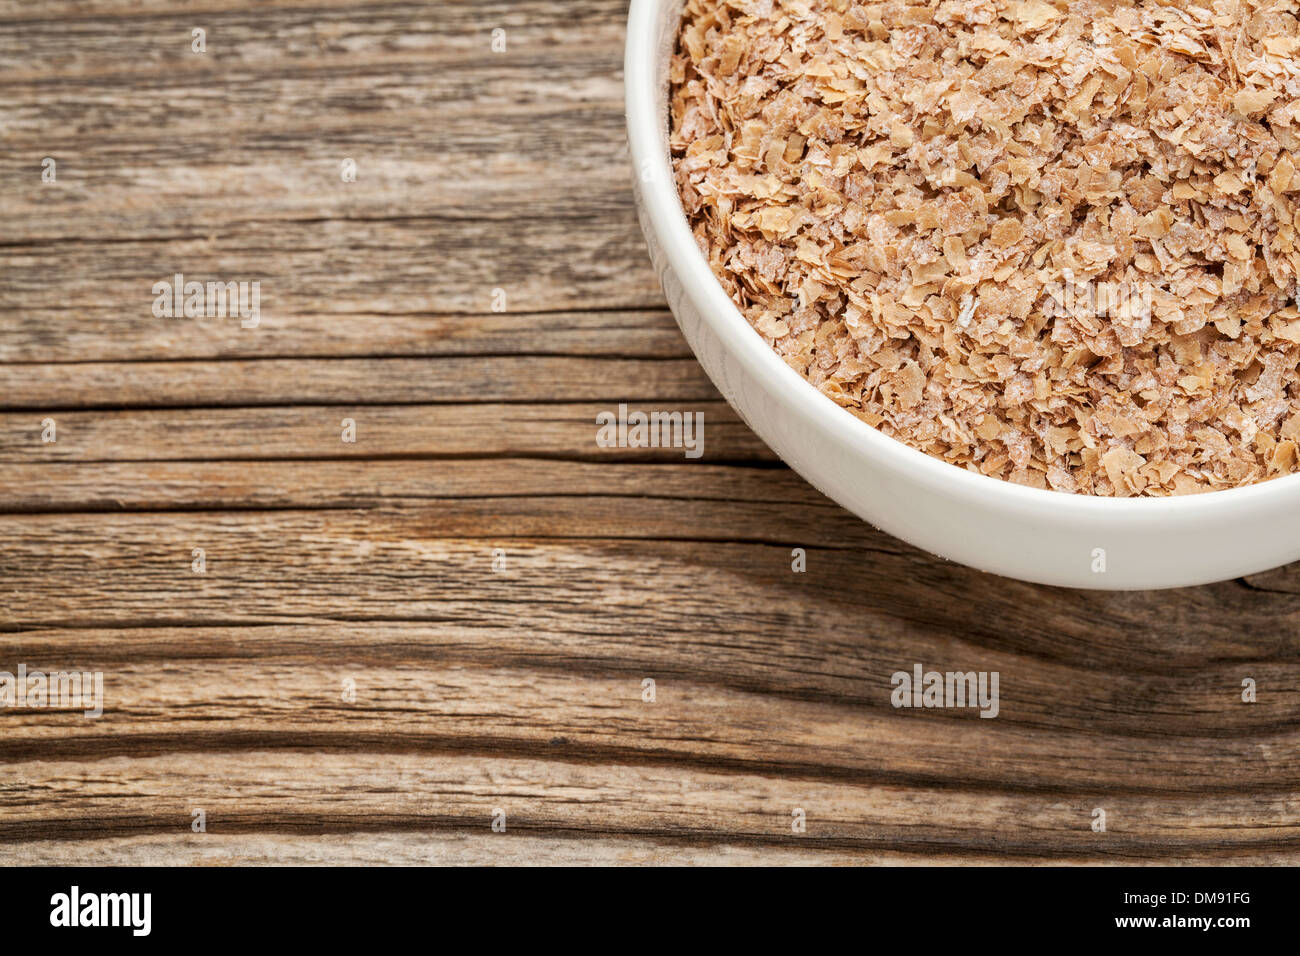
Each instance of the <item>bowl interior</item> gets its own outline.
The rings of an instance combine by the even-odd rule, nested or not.
[[[1300,473],[1245,486],[1182,496],[1118,498],[1076,494],[1023,486],[951,465],[880,432],[842,408],[787,365],[754,330],[714,276],[703,253],[697,247],[675,185],[668,145],[669,66],[676,40],[684,0],[633,0],[630,8],[625,76],[629,140],[647,216],[676,276],[697,303],[705,320],[730,352],[781,401],[793,403],[839,441],[850,443],[910,473],[917,482],[969,500],[996,501],[1001,507],[1059,516],[1067,513],[1078,518],[1125,515],[1129,520],[1155,525],[1244,508],[1280,508],[1294,503],[1300,491]]]

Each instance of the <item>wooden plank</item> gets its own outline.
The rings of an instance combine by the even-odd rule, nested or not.
[[[834,511],[842,515],[845,539],[858,538],[864,528],[788,470],[709,465],[701,462],[621,464],[618,459],[588,462],[544,459],[334,460],[309,461],[97,462],[92,469],[77,462],[49,464],[0,464],[0,512],[127,510],[177,510],[361,508],[414,506],[430,500],[487,498],[636,497],[708,502],[722,510],[740,509],[750,505],[780,505],[806,516],[809,510]]]
[[[254,335],[235,322],[156,320],[149,314],[127,315],[105,306],[101,316],[55,308],[6,313],[0,325],[0,362],[48,363],[59,362],[117,362],[138,359],[284,358],[486,355],[564,355],[578,357],[602,356],[624,358],[688,358],[692,355],[669,312],[662,310],[531,313],[443,314],[309,314],[264,316]]]
[[[1300,828],[1294,807],[1285,797],[1171,797],[1163,799],[1109,797],[1106,833],[1089,829],[1097,798],[975,793],[794,779],[657,766],[625,767],[518,757],[296,753],[287,776],[285,753],[209,753],[199,762],[184,754],[109,759],[92,763],[51,760],[26,762],[1,796],[0,840],[43,839],[56,835],[136,836],[153,832],[188,832],[195,808],[204,810],[209,833],[230,833],[256,829],[310,833],[348,831],[360,819],[381,830],[452,828],[489,837],[494,812],[505,811],[506,833],[549,834],[557,831],[618,832],[651,839],[668,834],[708,841],[722,838],[788,848],[811,844],[873,850],[958,853],[966,851],[1083,857],[1204,854],[1207,848],[1292,853],[1300,846]],[[796,834],[791,823],[795,808],[806,811],[807,833]],[[1263,812],[1273,816],[1272,822],[1242,826]]]
[[[573,832],[551,836],[515,832],[503,841],[500,834],[481,835],[445,830],[317,834],[305,836],[280,833],[195,833],[101,838],[81,841],[51,840],[0,843],[0,866],[39,860],[49,865],[184,866],[315,866],[326,865],[381,866],[539,866],[622,865],[639,866],[856,865],[905,865],[925,860],[908,854],[793,846],[786,848],[726,844],[702,844],[669,837],[654,839],[619,837]],[[1297,857],[1277,854],[1279,862]],[[977,858],[962,856],[962,863]]]
[[[713,498],[677,498],[668,489],[653,496],[628,497],[597,493],[576,497],[560,487],[536,496],[463,495],[432,504],[426,498],[396,502],[403,507],[385,512],[389,515],[406,514],[423,523],[427,533],[443,537],[518,538],[541,537],[641,538],[666,540],[783,542],[790,539],[809,546],[837,547],[869,538],[869,528],[837,508],[812,503],[792,507],[783,502],[726,502]],[[49,524],[38,516],[29,516],[35,527],[44,530]],[[152,524],[170,520],[151,515],[142,518]],[[105,524],[89,514],[82,519],[91,524]],[[335,507],[354,508],[353,502],[343,501]]]
[[[19,186],[8,196],[9,234],[0,250],[0,273],[12,278],[1,307],[47,327],[45,360],[61,360],[62,335],[84,335],[73,320],[99,322],[128,338],[175,339],[173,354],[202,354],[217,334],[240,354],[258,348],[228,328],[193,331],[150,315],[151,287],[177,270],[198,280],[259,281],[271,330],[308,325],[322,314],[483,312],[501,288],[516,310],[657,308],[662,302],[631,210],[619,80],[623,7],[599,1],[560,11],[546,2],[498,4],[379,4],[361,19],[350,6],[204,11],[213,38],[210,55],[191,54],[188,34],[195,16],[182,10],[141,18],[106,44],[109,6],[73,28],[59,16],[0,31],[0,84],[5,85],[5,150],[0,175]],[[493,23],[508,30],[507,53],[489,51]],[[48,155],[60,163],[57,182],[42,183],[40,161]],[[343,182],[339,165],[345,157],[358,162],[356,181]],[[139,129],[156,129],[157,148],[139,149]]]
[[[0,365],[0,408],[43,410],[102,408],[250,406],[291,404],[374,405],[477,401],[485,403],[568,403],[606,399],[615,394],[626,400],[683,402],[714,400],[718,394],[695,359],[656,360],[532,355],[528,356],[466,356],[407,358],[286,359],[156,362]]]
[[[467,866],[578,866],[585,865],[660,866],[796,866],[839,865],[890,867],[917,865],[1006,866],[1008,857],[995,853],[964,852],[957,854],[928,851],[919,854],[884,850],[846,849],[816,841],[780,846],[708,841],[669,833],[655,839],[622,837],[571,831],[553,836],[508,831],[504,833],[480,834],[449,830],[295,834],[279,833],[177,833],[76,840],[34,840],[21,843],[0,843],[0,865],[40,862],[50,865],[185,866],[316,866],[320,865]],[[1208,866],[1260,865],[1293,866],[1300,861],[1300,851],[1251,848],[1246,850],[1181,851],[1175,861],[1183,865]],[[1127,850],[1105,857],[1019,856],[1013,861],[1020,866],[1080,866],[1171,862],[1163,853],[1137,853]]]
[[[888,655],[877,649],[862,652],[858,677],[805,675],[782,684],[783,661],[761,647],[767,634],[754,633],[742,648],[711,652],[696,667],[683,667],[684,638],[664,639],[677,656],[661,651],[638,660],[614,659],[551,615],[520,608],[521,625],[537,613],[531,645],[521,637],[499,638],[500,622],[412,625],[192,629],[140,628],[101,633],[30,632],[4,638],[5,670],[103,672],[103,716],[88,720],[82,708],[10,711],[0,754],[21,775],[30,761],[283,748],[397,754],[445,750],[527,755],[547,750],[568,760],[776,774],[790,778],[931,787],[965,791],[1163,796],[1218,793],[1227,801],[1294,791],[1300,771],[1291,759],[1300,736],[1294,729],[1260,730],[1269,718],[1294,727],[1296,707],[1281,694],[1248,714],[1229,694],[1204,696],[1201,720],[1170,720],[1145,703],[1091,724],[1085,710],[1105,699],[1102,679],[1079,668],[1047,667],[995,654],[1004,695],[996,721],[980,720],[973,711],[930,713],[891,708]],[[1051,734],[1040,731],[1042,685],[1068,677],[1093,699],[1063,707]],[[1192,680],[1118,680],[1128,690],[1144,689],[1175,710],[1188,689],[1222,685],[1213,670]],[[381,655],[368,643],[382,635],[398,642]],[[969,663],[978,651],[968,647],[945,655]],[[645,678],[655,680],[655,701],[642,699]],[[111,647],[86,647],[90,636],[116,640]],[[726,668],[747,661],[743,680]],[[1295,667],[1278,682],[1295,686]],[[343,699],[348,680],[355,689],[355,701]]]
[[[922,555],[882,535],[841,537],[836,512],[754,510],[759,517],[743,528],[709,525],[710,503],[656,499],[594,499],[588,516],[566,512],[547,529],[540,527],[553,501],[459,499],[400,510],[37,516],[0,519],[0,567],[12,663],[38,653],[44,637],[21,638],[25,628],[289,623],[295,621],[422,622],[430,627],[483,629],[503,661],[542,634],[566,647],[571,633],[589,655],[591,642],[634,636],[635,660],[702,668],[716,658],[719,680],[737,679],[737,688],[869,704],[899,718],[888,705],[892,675],[917,663],[942,670],[995,670],[1004,676],[998,721],[973,721],[980,741],[1010,721],[1038,729],[1043,747],[1064,753],[1082,744],[1056,742],[1052,732],[1098,730],[1151,739],[1152,752],[1181,735],[1204,735],[1207,760],[1234,746],[1267,761],[1293,730],[1298,616],[1290,594],[1271,601],[1233,585],[1183,592],[1188,613],[1180,620],[1162,620],[1149,595],[1080,595],[1002,581],[952,567],[942,574]],[[699,542],[712,531],[753,536],[753,543]],[[1259,703],[1241,703],[1241,681],[1248,676],[1259,684]],[[791,572],[793,546],[807,548],[809,572]],[[1126,742],[1111,757],[1116,781],[1132,755]],[[192,548],[206,549],[206,574],[191,572]],[[1265,645],[1243,635],[1267,627],[1277,636]],[[607,664],[632,651],[618,643],[600,658]],[[502,548],[507,568],[493,572],[493,549]],[[161,644],[181,656],[187,635]],[[945,592],[969,595],[966,602],[934,600]],[[983,744],[974,747],[962,763],[980,760]],[[1093,606],[1093,615],[1075,614],[1074,604]],[[929,714],[901,712],[909,724]],[[1224,781],[1241,768],[1224,765]]]
[[[7,230],[6,242],[36,246],[52,259],[61,252],[71,257],[95,238],[198,239],[238,230],[275,243],[278,231],[302,223],[322,234],[328,217],[357,232],[369,221],[409,222],[435,236],[434,229],[460,227],[486,241],[504,241],[510,231],[549,227],[557,242],[581,220],[586,231],[613,242],[628,219],[631,172],[621,135],[620,91],[612,71],[600,102],[565,103],[546,89],[535,90],[549,116],[505,102],[485,117],[481,109],[467,114],[431,88],[426,64],[413,64],[405,82],[411,98],[367,104],[383,118],[332,118],[309,112],[321,92],[337,100],[375,98],[375,89],[388,89],[386,71],[372,70],[333,79],[326,74],[284,78],[274,101],[265,99],[265,85],[253,81],[216,100],[208,83],[194,78],[187,89],[125,86],[112,101],[88,92],[77,100],[46,83],[14,88],[0,83],[7,98],[7,151],[0,168],[13,184],[10,203],[18,217]],[[441,75],[472,74],[459,82],[519,91],[538,74],[552,74],[557,89],[572,89],[573,70],[592,66],[568,58],[502,66],[489,63],[447,63]],[[140,155],[132,131],[161,115],[172,117],[156,152]],[[286,111],[223,141],[211,139],[212,122],[235,126],[271,109]],[[89,115],[107,126],[88,147],[72,131]],[[556,126],[589,123],[593,136],[565,142],[555,134]],[[43,179],[45,157],[55,160],[55,180]],[[175,113],[177,102],[193,103],[188,113]],[[640,261],[632,278],[641,279],[648,271]],[[294,117],[312,115],[306,127]],[[354,163],[345,179],[344,160]],[[431,151],[430,135],[441,142]]]
[[[440,58],[469,54],[508,62],[510,53],[549,48],[558,44],[620,47],[626,12],[624,5],[606,0],[571,0],[563,5],[541,0],[479,0],[430,4],[407,0],[344,2],[340,0],[272,0],[253,7],[228,0],[206,0],[199,9],[177,0],[44,2],[37,8],[23,0],[3,0],[0,13],[0,79],[57,76],[81,80],[106,74],[157,77],[173,72],[205,73],[225,83],[236,83],[251,69],[284,70],[294,66],[337,67],[339,63],[397,62],[419,60],[436,63]],[[204,25],[208,32],[207,54],[197,55],[191,50],[191,28]],[[506,27],[509,41],[505,53],[491,52],[491,30]],[[133,27],[128,31],[116,28],[124,18]]]
[[[598,446],[596,415],[617,410],[617,399],[599,403],[518,404],[371,405],[241,408],[137,409],[129,411],[79,411],[0,413],[0,461],[28,464],[61,462],[339,459],[541,457],[611,461],[686,461],[682,447],[639,448]],[[777,459],[722,400],[656,402],[655,409],[704,416],[702,455],[696,463],[743,461],[771,463]],[[345,442],[342,423],[346,417],[355,421],[355,442]],[[55,420],[54,442],[43,441],[46,417]],[[12,483],[0,483],[20,496],[30,490]]]
[[[48,0],[37,9],[26,0],[0,0],[0,19],[22,24],[38,21],[85,19],[89,17],[140,18],[193,12],[195,5],[191,0]],[[359,12],[367,12],[376,7],[394,5],[393,0],[259,0],[258,9],[277,10],[312,10],[337,7],[346,7]],[[242,0],[204,0],[201,9],[205,12],[245,12],[249,6]],[[443,0],[450,5],[464,0]]]
[[[259,281],[261,321],[270,323],[277,314],[479,312],[491,310],[494,288],[506,290],[508,304],[525,311],[661,307],[663,300],[647,262],[644,242],[630,208],[606,230],[585,229],[584,220],[550,221],[524,216],[510,222],[445,220],[429,218],[311,222],[254,222],[202,236],[131,237],[107,243],[69,242],[0,245],[0,273],[6,276],[6,306],[16,311],[59,308],[100,320],[110,315],[183,327],[187,320],[152,319],[153,286],[178,272],[196,281]],[[384,262],[382,274],[364,267],[371,262]]]
[[[92,658],[116,669],[132,659],[162,662],[169,653],[181,659],[203,654],[208,645],[231,656],[305,656],[313,653],[359,660],[369,639],[374,660],[392,661],[394,644],[406,648],[414,661],[424,661],[431,646],[444,658],[483,665],[497,661],[520,667],[545,666],[560,669],[580,659],[595,662],[606,672],[633,672],[644,663],[660,672],[780,695],[851,704],[882,704],[874,688],[891,688],[889,677],[909,655],[927,657],[927,666],[967,667],[974,656],[985,653],[1017,675],[1001,688],[1011,719],[1023,714],[1026,725],[1122,730],[1132,735],[1177,735],[1181,731],[1210,736],[1285,731],[1294,712],[1294,662],[1259,659],[1229,664],[1216,659],[1213,649],[1185,648],[1173,674],[1158,669],[1151,660],[1096,662],[1086,648],[1047,660],[1028,650],[988,648],[991,643],[982,633],[953,637],[943,625],[918,614],[911,620],[886,613],[881,599],[858,602],[859,630],[844,625],[845,608],[831,607],[825,634],[811,621],[780,631],[778,615],[760,619],[754,634],[712,647],[698,639],[725,630],[712,616],[699,634],[660,630],[637,646],[635,661],[621,667],[629,651],[606,640],[614,627],[593,619],[571,628],[544,607],[522,610],[518,627],[503,627],[486,606],[458,621],[261,625],[241,645],[237,629],[207,626],[198,631],[166,627],[96,629],[80,638],[75,631],[43,628],[9,632],[3,650],[13,664],[29,657],[71,664]],[[1259,704],[1240,707],[1234,677],[1243,671],[1262,676]],[[649,588],[610,595],[610,614],[617,619],[632,612],[628,602]],[[802,619],[809,602],[792,585],[786,617]],[[1044,697],[1053,686],[1070,687],[1071,696],[1058,702]],[[820,650],[827,660],[819,666],[798,663]],[[737,581],[753,580],[764,568],[753,565]],[[941,715],[903,713],[907,719],[940,719]],[[491,630],[491,641],[483,645],[478,627]]]

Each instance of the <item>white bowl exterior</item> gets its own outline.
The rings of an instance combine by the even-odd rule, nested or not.
[[[1110,499],[1026,488],[951,466],[880,433],[835,404],[786,365],[753,330],[719,284],[694,241],[673,182],[667,146],[667,67],[680,16],[681,0],[631,0],[625,70],[629,143],[634,164],[638,213],[663,290],[686,339],[715,385],[751,428],[798,473],[833,500],[879,528],[932,553],[986,571],[1037,583],[1092,589],[1166,588],[1206,583],[1266,570],[1300,558],[1300,474],[1248,487],[1175,498]]]

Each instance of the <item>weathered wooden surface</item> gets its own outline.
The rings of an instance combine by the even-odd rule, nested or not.
[[[508,3],[209,2],[197,13],[176,0],[0,3],[0,666],[104,672],[105,713],[0,708],[0,862],[697,862],[701,863],[1298,862],[1300,851],[1300,568],[1199,589],[1159,594],[1079,594],[992,578],[931,558],[856,521],[785,470],[715,394],[664,310],[631,209],[621,115],[622,2]],[[705,454],[597,447],[594,416],[618,404],[705,412]],[[890,675],[913,666],[1000,672],[1000,715],[890,707]],[[151,285],[178,272],[202,280],[262,282],[262,324],[154,318]],[[192,28],[206,29],[207,53],[190,52]],[[57,160],[57,183],[41,183],[42,158]],[[1258,682],[1258,703],[1241,702],[1242,679]],[[807,572],[791,572],[791,549],[807,550]],[[341,442],[342,419],[356,421],[357,442]],[[342,159],[357,161],[356,182],[340,180]],[[507,51],[490,51],[496,27],[506,29]]]

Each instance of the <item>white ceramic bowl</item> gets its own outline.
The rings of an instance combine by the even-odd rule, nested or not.
[[[1248,487],[1175,498],[1117,499],[1075,495],[1022,487],[947,464],[880,433],[835,404],[785,364],[752,329],[715,278],[694,241],[673,182],[667,144],[667,69],[682,6],[680,0],[631,0],[625,64],[626,113],[640,219],[661,284],[684,335],[715,385],[754,431],[795,470],[826,495],[870,523],[929,552],[990,572],[1044,584],[1103,589],[1163,588],[1208,583],[1269,569],[1300,558],[1300,474]]]

